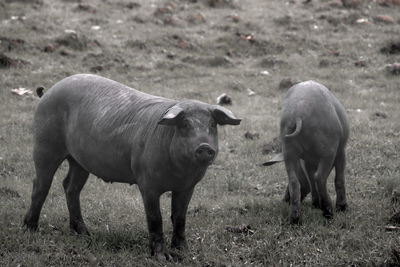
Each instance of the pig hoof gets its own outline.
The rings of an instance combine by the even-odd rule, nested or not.
[[[188,250],[188,245],[185,239],[183,239],[173,238],[171,245],[171,247],[182,251],[188,251],[189,249]]]
[[[24,227],[31,232],[37,232],[38,230],[38,223],[36,222],[32,222],[27,218],[25,217],[22,224],[22,227]]]
[[[36,223],[29,223],[24,221],[22,227],[31,232],[38,232],[38,224]]]
[[[83,222],[79,222],[77,223],[72,223],[70,224],[70,228],[72,232],[76,232],[77,234],[90,236],[90,234],[86,226]]]
[[[293,217],[291,216],[289,221],[291,225],[300,225],[302,224],[301,219],[300,217]]]
[[[170,253],[166,250],[162,251],[161,251],[154,253],[153,257],[158,261],[173,261],[173,259]]]
[[[323,215],[326,219],[331,220],[329,219],[333,219],[333,213],[331,211],[327,210],[325,210],[324,212],[323,210]]]
[[[169,252],[165,247],[163,240],[162,242],[157,242],[151,243],[150,247],[151,249],[151,254],[155,260],[156,259],[158,261],[172,261],[173,259],[173,258]]]
[[[336,204],[336,211],[341,212],[346,210],[348,206],[347,203],[343,203],[345,204]]]
[[[163,252],[165,253],[158,253],[156,256],[157,261],[172,261],[173,259],[171,255],[167,252]]]

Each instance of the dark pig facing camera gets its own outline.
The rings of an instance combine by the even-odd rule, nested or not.
[[[186,213],[195,185],[200,181],[218,153],[217,125],[239,125],[240,121],[228,110],[220,106],[208,104],[194,100],[177,101],[143,93],[119,83],[96,75],[78,74],[66,78],[57,83],[42,96],[35,113],[33,125],[34,139],[33,157],[36,171],[36,177],[33,182],[32,199],[31,205],[24,219],[24,224],[31,230],[37,230],[40,212],[52,182],[54,174],[62,162],[67,159],[69,163],[69,171],[63,182],[70,218],[70,228],[80,234],[90,234],[82,218],[79,199],[80,193],[90,173],[108,182],[116,182],[137,184],[143,198],[149,233],[151,254],[158,259],[172,259],[165,245],[162,227],[162,219],[160,211],[160,195],[167,191],[172,191],[171,215],[173,226],[172,247],[180,249],[188,249],[185,233]]]

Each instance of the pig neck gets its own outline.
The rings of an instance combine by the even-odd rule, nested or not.
[[[158,175],[181,181],[182,183],[193,184],[197,183],[204,175],[208,166],[203,166],[196,164],[189,158],[178,158],[171,153],[172,140],[176,130],[175,127],[158,125],[154,130],[153,139],[149,140],[146,149],[146,154],[154,159],[154,166],[148,166],[151,168],[155,167],[159,170],[153,173]],[[147,156],[143,157],[147,159]]]
[[[160,191],[167,191],[173,188],[167,188],[166,180],[176,188],[184,188],[192,186],[196,183],[203,177],[207,167],[198,166],[187,160],[176,159],[170,152],[171,143],[176,130],[174,126],[159,125],[158,122],[168,109],[177,103],[177,101],[167,99],[151,98],[146,101],[141,101],[140,105],[130,105],[128,109],[124,113],[126,118],[119,118],[120,123],[116,126],[116,121],[113,121],[113,132],[117,133],[121,141],[118,145],[130,159],[131,172],[135,180],[145,179],[150,178],[160,184]]]

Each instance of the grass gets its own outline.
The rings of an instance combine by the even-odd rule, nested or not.
[[[400,112],[399,76],[387,74],[384,65],[400,61],[400,54],[382,54],[381,48],[400,42],[399,7],[379,5],[379,1],[364,0],[357,8],[333,7],[330,1],[313,1],[306,5],[299,1],[160,1],[136,1],[140,6],[129,8],[130,1],[84,1],[97,12],[81,10],[75,1],[36,0],[29,4],[19,1],[0,3],[0,38],[0,52],[13,59],[21,59],[28,63],[18,67],[0,67],[0,266],[155,266],[164,265],[201,266],[281,265],[332,266],[395,266],[400,264],[392,250],[400,245],[399,233],[384,230],[391,216],[400,206],[392,201],[392,193],[399,190]],[[232,97],[234,105],[227,107],[243,120],[239,127],[219,127],[219,156],[195,190],[188,212],[187,236],[191,251],[187,254],[180,254],[178,263],[159,263],[149,257],[147,229],[142,201],[137,187],[120,184],[107,184],[91,175],[81,195],[83,216],[92,235],[88,238],[70,234],[66,202],[61,182],[67,171],[67,164],[63,165],[57,173],[41,214],[39,233],[26,232],[19,226],[29,205],[33,176],[31,121],[38,100],[33,97],[19,97],[11,94],[10,89],[22,87],[34,90],[38,86],[49,88],[57,81],[71,74],[95,72],[149,93],[177,99],[194,98],[211,103],[224,91]],[[273,155],[262,155],[262,146],[277,136],[280,107],[285,91],[277,88],[283,77],[301,80],[315,80],[328,86],[346,107],[351,123],[351,135],[347,150],[348,163],[346,173],[349,211],[335,214],[334,220],[326,221],[319,210],[312,209],[310,196],[303,203],[303,225],[291,227],[287,222],[289,207],[282,200],[287,181],[284,165],[265,168],[258,166]],[[168,193],[161,197],[165,239],[170,242],[172,231],[170,220],[170,197]],[[70,40],[65,29],[75,30],[80,38],[74,45],[58,45],[57,40]],[[250,225],[255,234],[233,233],[226,230],[226,226]],[[390,15],[395,23],[388,24],[376,22],[374,18],[379,15]],[[243,136],[247,130],[259,133],[260,139],[248,140]],[[165,8],[171,20],[155,14],[156,8]],[[334,200],[333,173],[329,179],[329,193]],[[55,52],[45,53],[42,49],[49,44],[55,45]],[[200,13],[205,19],[195,22],[187,20]],[[240,39],[240,35],[253,36],[255,43]],[[363,68],[353,64],[361,58],[367,63]],[[8,41],[22,38],[23,44],[15,46]],[[247,97],[247,87],[256,92],[255,96]],[[354,22],[359,18],[368,18],[368,24]],[[11,16],[27,17],[23,19],[10,20]],[[92,30],[92,25],[99,25],[101,30]],[[271,75],[259,74],[266,69]]]

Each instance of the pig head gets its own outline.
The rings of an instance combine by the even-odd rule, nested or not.
[[[218,153],[217,125],[237,125],[241,122],[228,109],[194,100],[176,101],[143,93],[111,80],[95,75],[78,74],[64,79],[56,84],[43,95],[36,110],[33,123],[34,137],[34,149],[33,156],[36,174],[33,184],[31,205],[24,219],[24,224],[31,230],[37,230],[40,212],[52,182],[55,171],[66,158],[69,163],[69,171],[63,182],[70,218],[70,228],[78,233],[89,234],[82,217],[79,196],[89,174],[93,174],[107,182],[117,182],[137,184],[143,198],[149,232],[151,254],[158,259],[172,259],[164,243],[159,196],[167,191],[172,191],[171,205],[173,229],[172,246],[181,249],[187,249],[185,234],[186,213],[195,185],[200,181]]]
[[[313,206],[322,209],[325,218],[332,218],[333,214],[332,203],[327,191],[327,179],[334,166],[335,170],[336,208],[339,211],[345,210],[347,206],[345,187],[345,173],[346,158],[345,149],[349,133],[349,124],[345,110],[336,97],[324,86],[313,81],[308,81],[297,84],[290,88],[283,103],[280,122],[280,138],[283,152],[262,165],[271,165],[277,162],[284,161],[289,180],[284,200],[290,202],[291,208],[290,223],[299,223],[301,216],[301,202],[311,190]]]

